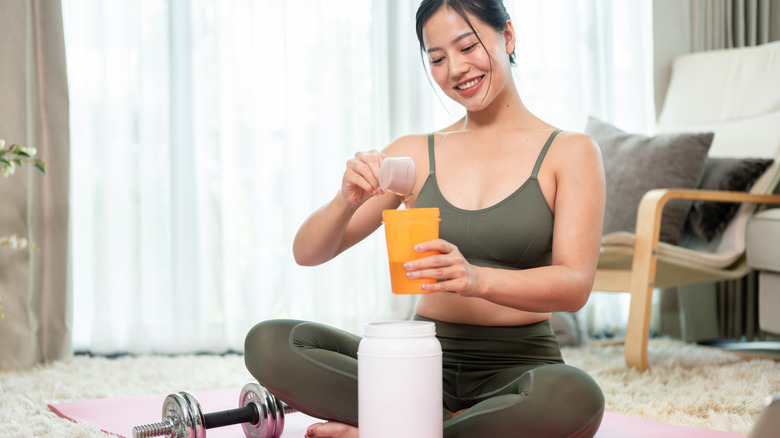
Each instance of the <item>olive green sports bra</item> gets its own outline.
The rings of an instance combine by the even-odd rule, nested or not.
[[[561,129],[557,129],[551,134],[541,151],[530,176],[516,191],[495,205],[479,210],[463,210],[449,203],[443,196],[437,183],[435,171],[434,138],[432,132],[428,137],[428,144],[430,172],[415,202],[415,208],[436,207],[440,208],[440,238],[456,245],[467,260],[473,265],[509,269],[523,269],[551,265],[551,257],[554,215],[541,191],[537,176],[539,169],[549,147]]]

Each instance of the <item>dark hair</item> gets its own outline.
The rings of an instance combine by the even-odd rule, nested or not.
[[[423,37],[423,28],[428,19],[443,6],[449,7],[460,15],[465,21],[477,37],[480,43],[484,48],[484,44],[477,34],[475,29],[468,16],[470,14],[490,26],[498,32],[503,32],[506,28],[506,22],[511,19],[506,10],[502,0],[423,0],[418,8],[416,16],[416,32],[421,52],[425,52]],[[510,63],[515,65],[515,55],[514,50],[509,56]]]

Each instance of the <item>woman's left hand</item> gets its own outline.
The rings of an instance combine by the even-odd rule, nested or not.
[[[436,279],[437,283],[423,284],[422,289],[429,292],[453,292],[463,296],[479,296],[480,288],[479,273],[477,269],[468,262],[455,245],[442,239],[422,243],[415,246],[415,251],[423,253],[428,252],[437,252],[439,253],[405,263],[404,267],[407,272],[407,277],[411,279]]]

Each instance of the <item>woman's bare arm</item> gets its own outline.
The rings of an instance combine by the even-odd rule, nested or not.
[[[403,199],[395,194],[383,192],[378,183],[379,168],[383,159],[387,156],[411,156],[419,169],[420,158],[428,156],[420,153],[425,144],[423,136],[408,136],[397,139],[381,152],[375,151],[359,152],[351,159],[347,163],[340,190],[331,201],[310,215],[301,226],[294,240],[293,251],[296,262],[301,265],[310,266],[321,264],[331,259],[362,240],[381,226],[382,210],[398,208]],[[418,177],[418,185],[423,184]],[[426,168],[418,171],[425,172]]]

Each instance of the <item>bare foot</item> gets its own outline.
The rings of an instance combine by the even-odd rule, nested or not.
[[[306,436],[308,438],[358,438],[358,430],[356,427],[343,423],[332,421],[325,423],[317,423],[312,425],[307,429]]]

